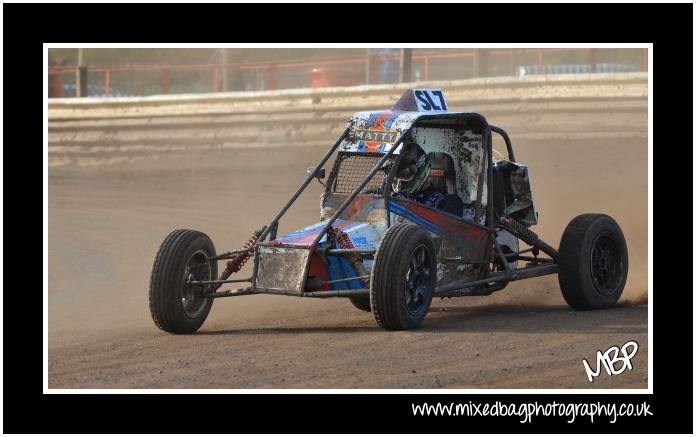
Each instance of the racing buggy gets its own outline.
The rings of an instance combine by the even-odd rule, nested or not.
[[[628,268],[628,253],[623,233],[615,220],[605,214],[583,214],[570,221],[556,250],[530,229],[538,220],[528,167],[516,161],[509,135],[476,112],[450,112],[441,89],[412,89],[405,92],[390,110],[359,112],[352,117],[341,135],[314,167],[310,168],[303,183],[267,225],[257,229],[242,248],[218,254],[208,235],[188,228],[175,230],[164,239],[153,262],[148,303],[156,326],[170,333],[191,333],[201,328],[216,298],[257,294],[285,295],[309,298],[347,297],[356,308],[372,313],[378,325],[389,330],[411,330],[421,325],[434,297],[482,296],[502,289],[514,281],[557,273],[564,300],[575,310],[603,309],[616,303],[624,289]],[[418,143],[429,159],[428,183],[447,196],[456,196],[461,203],[457,212],[439,209],[398,192],[397,172],[406,140]],[[325,186],[320,202],[319,222],[293,232],[277,236],[280,220],[314,179]],[[250,277],[234,277],[248,260],[254,260]],[[506,155],[493,149],[493,135],[499,135],[506,146]],[[224,284],[246,284],[239,288],[220,290]],[[225,267],[218,273],[218,262]]]

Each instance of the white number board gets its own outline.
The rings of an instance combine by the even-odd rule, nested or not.
[[[430,112],[446,112],[448,110],[444,95],[441,89],[414,89],[413,91],[417,106],[419,111]]]

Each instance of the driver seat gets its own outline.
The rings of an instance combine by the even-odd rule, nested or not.
[[[446,194],[452,194],[457,195],[456,184],[456,176],[454,162],[451,156],[442,152],[430,152],[428,155],[429,162],[431,163],[431,168],[430,175],[427,180],[429,182],[440,191]]]

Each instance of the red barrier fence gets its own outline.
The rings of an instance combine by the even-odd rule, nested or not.
[[[361,85],[368,83],[392,83],[398,81],[399,55],[375,55],[368,57],[358,57],[266,63],[177,65],[144,65],[88,66],[88,92],[90,96],[111,96],[282,89],[293,88]],[[615,53],[616,49],[582,49],[543,48],[539,49],[488,49],[485,76],[517,76],[525,73],[521,70],[534,71],[526,74],[554,74],[548,66],[564,61],[575,61],[575,65],[589,65],[589,72],[598,72],[597,68],[603,55]],[[452,52],[438,52],[414,51],[412,61],[412,81],[467,79],[476,76],[473,66],[474,49]],[[49,97],[73,97],[76,89],[75,74],[77,66],[49,66]],[[633,57],[635,62],[622,71],[647,71],[647,49],[636,49]],[[223,85],[223,71],[226,67],[228,83]]]

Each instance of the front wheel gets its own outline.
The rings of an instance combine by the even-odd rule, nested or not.
[[[217,278],[217,263],[208,259],[215,256],[215,247],[208,236],[195,230],[179,229],[170,233],[165,239],[158,250],[152,269],[149,293],[149,305],[152,318],[158,328],[171,333],[181,334],[196,332],[206,319],[214,299],[201,297],[208,287],[199,285],[191,285],[189,281],[198,281],[213,280]]]
[[[376,253],[371,274],[370,299],[373,315],[379,326],[391,330],[407,330],[419,327],[426,315],[430,306],[435,288],[437,268],[435,247],[429,234],[417,225],[402,223],[391,227],[384,236]]]
[[[626,282],[628,270],[628,254],[624,235],[615,220],[605,214],[584,214],[573,219],[564,231],[559,248],[559,284],[563,295],[568,305],[577,310],[589,310],[605,308],[615,304],[621,296]]]

